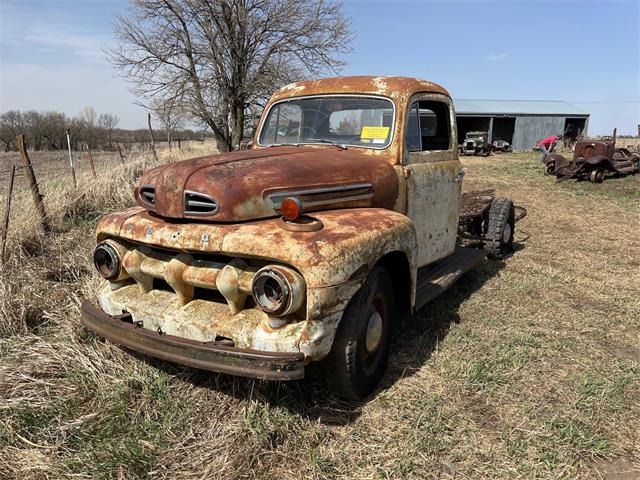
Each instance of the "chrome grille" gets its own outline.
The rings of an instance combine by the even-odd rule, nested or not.
[[[217,201],[211,197],[197,192],[185,191],[184,196],[184,214],[194,216],[209,216],[217,213],[219,206]]]
[[[284,191],[271,193],[269,196],[272,206],[276,211],[280,211],[280,205],[285,198],[291,196],[299,198],[305,208],[329,206],[333,204],[358,201],[373,198],[374,194],[372,184],[368,183],[361,183],[341,186],[337,187],[329,187],[299,190],[295,191]]]
[[[150,205],[155,206],[155,188],[152,186],[142,186],[139,193],[141,200],[145,203]]]

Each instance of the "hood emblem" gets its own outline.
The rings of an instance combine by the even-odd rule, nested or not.
[[[184,216],[210,216],[216,214],[219,209],[219,204],[216,199],[207,195],[197,192],[185,190],[184,195]]]

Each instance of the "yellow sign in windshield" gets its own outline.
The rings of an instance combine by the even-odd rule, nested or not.
[[[361,140],[385,140],[389,133],[389,127],[385,126],[363,126],[361,132]]]

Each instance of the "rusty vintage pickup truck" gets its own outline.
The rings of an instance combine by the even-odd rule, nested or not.
[[[487,255],[501,257],[511,248],[514,232],[514,207],[510,200],[497,198],[466,224],[483,236],[485,249],[461,247],[459,239],[462,169],[459,161],[454,107],[448,91],[433,82],[401,77],[340,77],[291,84],[274,93],[261,116],[251,149],[187,160],[154,168],[142,175],[134,195],[139,206],[105,216],[98,222],[94,264],[105,281],[98,293],[98,305],[84,301],[82,322],[89,330],[127,348],[170,361],[217,372],[273,380],[302,379],[307,363],[323,361],[330,388],[346,398],[363,398],[376,389],[386,369],[392,331],[402,317],[422,307]]]

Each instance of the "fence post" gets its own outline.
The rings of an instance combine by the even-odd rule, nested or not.
[[[9,178],[7,193],[5,211],[3,226],[0,240],[1,244],[0,249],[0,262],[4,265],[6,259],[5,255],[6,247],[6,243],[8,232],[10,213],[12,198],[12,194],[16,168],[14,164],[12,166]]]
[[[125,165],[125,161],[123,156],[119,142],[116,142],[118,150],[118,151],[122,164]]]
[[[70,130],[71,129],[67,128],[65,134],[66,132],[66,136],[68,145],[69,161],[72,175],[73,179],[74,187],[77,188],[77,182],[76,178],[75,171],[72,154],[70,140]]]
[[[150,133],[151,143],[151,147],[154,159],[157,163],[158,160],[155,148],[155,140],[151,124],[151,114],[152,113],[148,112],[148,128]]]
[[[89,158],[90,167],[91,167],[94,179],[97,178],[96,170],[95,167],[94,162],[92,157],[92,153],[89,146],[87,144],[88,160]]]
[[[33,201],[36,209],[40,217],[42,227],[45,233],[51,231],[46,218],[46,213],[42,196],[39,190],[32,164],[29,157],[25,146],[24,135],[21,134],[16,137],[16,143],[20,153],[22,163],[23,163],[29,184]]]

